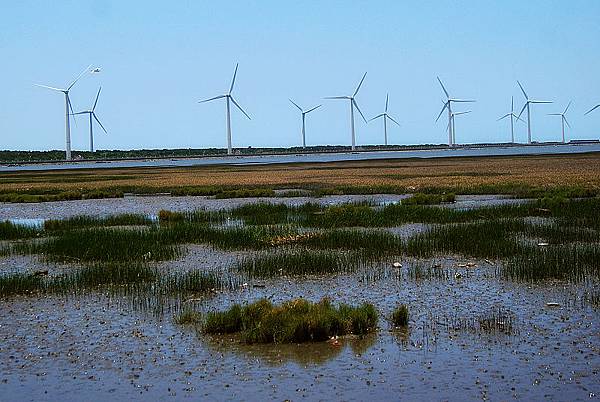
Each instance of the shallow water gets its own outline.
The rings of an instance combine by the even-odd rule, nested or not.
[[[249,302],[265,296],[276,302],[302,296],[315,302],[326,295],[340,302],[356,303],[367,300],[375,304],[382,314],[379,332],[364,339],[342,340],[340,347],[329,343],[294,345],[243,345],[233,338],[212,338],[197,333],[193,328],[174,326],[170,312],[159,319],[142,310],[134,310],[126,298],[101,294],[69,298],[50,296],[39,299],[19,298],[3,302],[0,320],[0,392],[5,400],[79,400],[84,391],[87,399],[101,399],[109,395],[114,400],[183,398],[236,399],[333,399],[364,400],[368,398],[451,399],[551,399],[585,400],[598,393],[600,364],[598,312],[581,302],[581,288],[561,283],[547,283],[535,286],[515,284],[494,279],[493,267],[457,268],[455,260],[443,260],[443,269],[463,271],[464,277],[457,281],[452,274],[448,281],[414,281],[394,269],[378,268],[388,272],[378,280],[364,281],[360,274],[301,279],[282,278],[263,281],[265,288],[248,287],[207,297],[195,302],[200,310],[221,309],[234,302]],[[491,334],[475,329],[452,329],[448,322],[485,315],[499,306],[514,312],[516,330],[509,334]],[[410,305],[411,320],[409,332],[391,331],[385,317],[398,302]],[[547,301],[560,302],[560,308],[546,308]]]
[[[181,300],[156,300],[146,293],[94,291],[84,295],[21,297],[0,300],[0,400],[129,400],[133,399],[158,400],[202,399],[235,400],[296,399],[323,400],[409,399],[414,400],[516,399],[531,400],[594,400],[600,392],[600,312],[584,300],[585,292],[598,288],[598,282],[576,284],[554,281],[535,284],[509,282],[497,278],[498,261],[474,261],[474,268],[459,267],[467,261],[454,256],[421,261],[390,257],[387,261],[358,269],[356,273],[304,278],[242,279],[248,285],[206,295],[190,295]],[[203,311],[224,309],[233,303],[247,303],[265,296],[276,303],[299,297],[317,301],[328,295],[335,302],[355,303],[372,302],[381,314],[378,332],[363,339],[341,339],[340,346],[329,343],[294,345],[243,345],[233,337],[207,337],[193,328],[175,325],[172,317],[183,305]],[[211,200],[199,197],[143,197],[150,202],[130,211],[130,200],[89,200],[45,204],[41,211],[24,204],[0,205],[3,215],[9,209],[27,219],[122,212],[156,213],[157,207],[176,200],[176,209],[231,207],[251,200]],[[197,268],[225,273],[248,252],[225,252],[206,246],[189,245],[181,258],[156,264],[164,272]],[[50,268],[49,275],[73,268],[67,265],[46,265],[33,256],[13,256],[0,259],[0,272],[28,272]],[[485,331],[478,325],[479,319],[487,319],[500,309],[513,317],[511,332]],[[411,317],[408,331],[393,330],[386,319],[398,303],[408,304]],[[417,264],[424,269],[440,264],[441,280],[415,279],[410,270]],[[388,229],[404,238],[425,229],[425,225],[414,224]],[[403,263],[401,269],[391,267],[394,260]],[[548,302],[560,303],[558,308],[547,307]],[[373,196],[383,201],[395,196]],[[303,199],[287,199],[283,202],[299,202]],[[498,202],[495,197],[480,202]]]
[[[479,146],[475,144],[467,146],[459,146],[449,149],[428,149],[393,151],[343,152],[298,154],[242,156],[221,156],[198,158],[166,159],[148,159],[134,160],[62,162],[15,165],[0,165],[0,171],[22,171],[60,169],[89,169],[139,167],[174,167],[216,165],[243,165],[320,162],[415,158],[475,157],[480,156],[540,155],[545,154],[564,154],[594,152],[600,152],[600,143],[590,144],[548,144],[504,146]]]

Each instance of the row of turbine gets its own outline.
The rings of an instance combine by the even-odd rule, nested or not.
[[[66,160],[71,160],[71,143],[70,120],[70,116],[81,115],[88,114],[89,119],[90,151],[94,153],[93,122],[94,118],[106,134],[107,131],[102,124],[96,114],[95,111],[101,91],[101,86],[98,91],[91,109],[74,112],[70,99],[69,93],[77,81],[87,73],[100,73],[100,68],[94,68],[90,65],[79,74],[76,79],[71,82],[65,89],[48,86],[44,85],[36,84],[36,86],[45,88],[63,93],[65,97],[65,122],[66,134],[65,132],[66,140]]]
[[[443,107],[436,120],[437,122],[446,109],[448,113],[448,145],[452,148],[456,143],[455,117],[472,111],[452,112],[452,103],[472,103],[474,100],[452,98],[439,77],[436,77],[446,97],[446,101],[442,101]],[[530,104],[553,103],[549,101],[542,101],[530,99],[520,82],[516,81],[525,98],[525,102],[519,114],[514,113],[514,100],[511,96],[511,111],[497,120],[499,121],[510,117],[511,137],[511,142],[515,144],[514,133],[514,120],[523,121],[520,117],[526,109],[527,111],[528,144],[532,144],[531,123],[531,115]],[[236,64],[231,84],[228,93],[200,101],[202,103],[220,99],[226,99],[226,112],[227,118],[226,122],[228,155],[232,153],[230,101],[250,120],[250,117],[233,98],[232,94],[237,74],[238,64]],[[355,150],[355,134],[354,113],[355,107],[365,122],[367,122],[355,99],[366,77],[366,71],[352,95],[327,97],[323,99],[348,100],[350,105],[351,150]],[[400,125],[393,117],[388,114],[389,95],[386,95],[386,99],[384,112],[374,117],[370,121],[382,118],[384,129],[384,144],[388,146],[387,135],[387,119],[391,120],[395,124]],[[321,104],[306,110],[290,99],[291,103],[301,112],[302,126],[302,146],[306,148],[306,128],[305,119],[307,114],[321,107]],[[548,115],[561,116],[562,142],[565,143],[565,123],[570,127],[566,118],[566,114],[572,102],[570,102],[562,113],[552,113]],[[600,107],[599,104],[588,111],[585,115]]]
[[[101,71],[98,67],[92,69],[90,65],[65,89],[35,84],[38,86],[61,92],[65,94],[66,159],[71,160],[70,116],[89,114],[90,150],[94,151],[93,140],[93,120],[94,118],[106,134],[107,132],[95,113],[96,108],[101,89],[99,89],[91,109],[75,113],[70,102],[69,91],[82,76],[87,73],[97,73]],[[452,98],[441,80],[436,77],[446,97],[442,109],[437,117],[436,123],[444,112],[448,111],[448,144],[451,148],[456,142],[455,117],[472,112],[470,111],[453,112],[452,103],[472,103],[476,100]],[[237,102],[232,95],[238,70],[238,63],[236,65],[230,87],[226,94],[199,101],[201,103],[222,99],[226,99],[226,108],[227,154],[232,155],[231,103],[235,106],[250,120],[250,117]],[[531,124],[531,115],[530,106],[533,104],[552,103],[551,101],[543,101],[530,99],[520,82],[516,81],[524,96],[525,102],[519,114],[515,114],[514,107],[514,99],[511,97],[511,111],[498,119],[510,118],[511,139],[514,144],[514,120],[522,121],[521,116],[526,109],[527,111],[528,144],[532,143]],[[358,111],[363,120],[367,122],[355,99],[366,77],[366,71],[352,95],[327,97],[323,99],[344,100],[349,101],[350,109],[351,149],[355,150],[356,143],[355,138],[354,110]],[[384,112],[374,117],[370,121],[382,118],[384,128],[384,144],[388,146],[387,131],[387,119],[400,126],[400,125],[393,117],[388,114],[389,94],[386,99]],[[302,121],[302,146],[306,148],[306,130],[305,119],[307,114],[321,107],[321,104],[309,109],[304,109],[290,99],[291,103],[300,110]],[[565,116],[572,102],[570,102],[562,113],[553,113],[548,115],[561,116],[562,142],[565,143],[565,122],[569,128],[570,126]],[[586,115],[600,107],[599,103],[584,114]]]

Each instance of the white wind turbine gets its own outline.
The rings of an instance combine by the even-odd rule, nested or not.
[[[452,132],[452,142],[453,146],[456,142],[456,140],[455,133],[456,135],[455,124],[455,116],[471,113],[471,111],[465,111],[463,112],[452,112],[451,117],[451,121],[448,126],[448,130]]]
[[[365,72],[359,84],[354,92],[352,96],[343,96],[327,97],[324,99],[342,99],[350,101],[350,112],[351,134],[351,138],[352,144],[351,148],[353,152],[355,149],[355,136],[354,113],[354,109],[355,107],[360,114],[364,121],[367,122],[364,116],[355,100],[355,98],[367,74],[366,72]]]
[[[562,143],[565,143],[565,122],[570,129],[571,127],[566,118],[566,113],[572,103],[571,100],[565,109],[562,113],[552,113],[547,115],[557,116],[561,116],[562,139]]]
[[[70,100],[69,96],[69,92],[78,80],[87,72],[94,72],[90,71],[91,65],[82,71],[76,79],[65,89],[47,86],[45,85],[35,84],[36,86],[45,88],[60,92],[62,92],[65,96],[65,126],[66,148],[66,160],[71,160],[71,146],[70,123],[70,114],[69,109],[73,114],[73,109]]]
[[[289,99],[292,104],[297,108],[300,110],[302,119],[302,147],[305,148],[306,146],[305,118],[307,114],[317,109],[323,105],[319,105],[307,110],[303,110],[300,106],[293,101],[293,100]]]
[[[523,87],[519,81],[517,82],[526,100],[526,102],[518,115],[519,119],[524,110],[527,109],[527,116],[528,138],[528,144],[531,144],[532,140],[531,129],[531,123],[530,104],[542,104],[553,103],[550,101],[546,101],[530,100],[528,96]]]
[[[93,106],[91,110],[86,110],[75,113],[72,115],[78,115],[89,114],[89,123],[90,145],[90,152],[94,152],[94,147],[93,126],[93,119],[95,119],[105,133],[107,133],[107,131],[102,124],[95,113],[95,109],[97,105],[99,96],[101,91],[101,86],[97,93]]]
[[[394,123],[399,126],[401,125],[387,113],[388,109],[389,98],[389,94],[386,96],[385,109],[384,113],[382,113],[376,116],[369,120],[370,122],[379,118],[383,118],[384,134],[384,143],[386,147],[388,145],[387,126],[387,119],[389,119]]]
[[[231,125],[230,106],[230,102],[232,102],[250,121],[250,117],[241,107],[235,100],[231,94],[234,87],[235,80],[237,75],[238,63],[236,65],[233,77],[228,93],[218,96],[200,101],[198,103],[203,103],[223,98],[227,99],[226,100],[226,116],[227,138],[227,154],[230,155],[232,154],[232,146]]]
[[[454,137],[452,119],[453,119],[452,106],[452,102],[459,103],[468,103],[475,102],[475,100],[468,100],[451,98],[448,92],[438,76],[437,79],[441,86],[445,94],[447,99],[444,103],[444,105],[437,118],[436,119],[436,123],[447,108],[448,110],[448,124],[449,130],[448,128],[449,134],[448,144],[451,148],[454,144]]]
[[[511,112],[499,118],[497,121],[503,120],[504,119],[510,117],[511,138],[511,142],[514,144],[515,143],[514,130],[514,119],[517,118],[515,119],[525,122],[517,116],[514,112],[514,99],[515,98],[511,97]]]

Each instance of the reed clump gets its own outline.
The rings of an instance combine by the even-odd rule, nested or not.
[[[391,317],[392,324],[396,327],[404,327],[408,326],[409,320],[409,310],[407,305],[403,304],[399,304],[393,311]]]
[[[342,336],[347,334],[364,335],[375,330],[379,316],[373,305],[366,303],[355,307],[343,303],[336,307],[326,298],[317,303],[312,303],[303,299],[295,299],[276,306],[266,299],[262,299],[246,306],[235,304],[227,310],[222,312],[210,312],[206,314],[203,326],[204,332],[210,334],[224,334],[239,333],[243,342],[250,343],[295,343],[324,341],[336,336]]]
[[[9,221],[0,221],[0,240],[9,240],[26,239],[40,236],[41,232],[39,228],[15,224]]]
[[[444,193],[440,194],[430,193],[416,193],[410,197],[402,200],[402,204],[407,205],[433,205],[445,203],[451,203],[455,202],[455,193]]]
[[[52,219],[44,221],[44,230],[49,231],[62,231],[93,227],[122,226],[146,226],[152,224],[152,220],[147,216],[140,214],[122,214],[103,217],[97,217],[82,215],[59,220]]]

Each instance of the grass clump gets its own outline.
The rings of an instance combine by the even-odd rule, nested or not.
[[[164,278],[161,284],[161,289],[167,293],[171,294],[176,293],[203,293],[222,289],[226,287],[226,286],[219,276],[214,273],[208,273],[198,270],[194,270],[183,273],[174,274]]]
[[[266,278],[278,276],[296,276],[329,274],[352,271],[355,264],[349,256],[332,251],[313,250],[303,249],[291,249],[262,254],[243,259],[238,263],[236,269],[247,274],[251,277],[258,278]]]
[[[4,297],[23,294],[30,294],[44,289],[45,283],[42,277],[34,274],[26,274],[16,273],[18,274],[0,275],[0,297]]]
[[[186,308],[177,315],[175,317],[175,323],[181,325],[196,325],[202,322],[202,314],[189,308]]]
[[[409,311],[408,306],[404,304],[399,304],[393,311],[391,317],[392,324],[396,327],[404,327],[408,326],[409,318]]]
[[[0,221],[0,240],[12,240],[32,238],[40,235],[40,231],[38,228],[15,224],[9,221]]]
[[[35,254],[43,254],[45,258],[52,261],[105,262],[152,261],[168,260],[176,257],[179,253],[179,249],[172,244],[164,241],[162,233],[158,230],[153,228],[146,230],[132,230],[112,228],[90,228],[77,231],[68,231],[60,233],[60,235],[39,243],[29,245],[29,251]]]
[[[434,205],[444,203],[451,203],[455,202],[455,194],[453,193],[436,194],[416,193],[410,197],[402,200],[402,204],[407,205]]]
[[[209,334],[222,334],[239,333],[243,341],[247,343],[295,343],[324,341],[334,336],[342,336],[348,334],[363,335],[375,330],[379,316],[373,305],[366,303],[356,307],[344,304],[340,304],[336,309],[329,299],[325,298],[317,303],[312,303],[303,299],[296,299],[276,306],[266,299],[262,299],[254,303],[244,306],[236,304],[226,311],[220,312],[211,312],[206,315],[203,327],[204,331]]]
[[[219,199],[234,198],[243,198],[266,197],[274,197],[277,195],[273,189],[258,189],[247,189],[229,190],[225,190],[215,194],[215,198]]]
[[[44,229],[48,231],[71,230],[90,227],[123,226],[143,226],[153,224],[150,218],[141,214],[121,214],[101,218],[82,215],[60,220],[46,220],[44,223]]]

